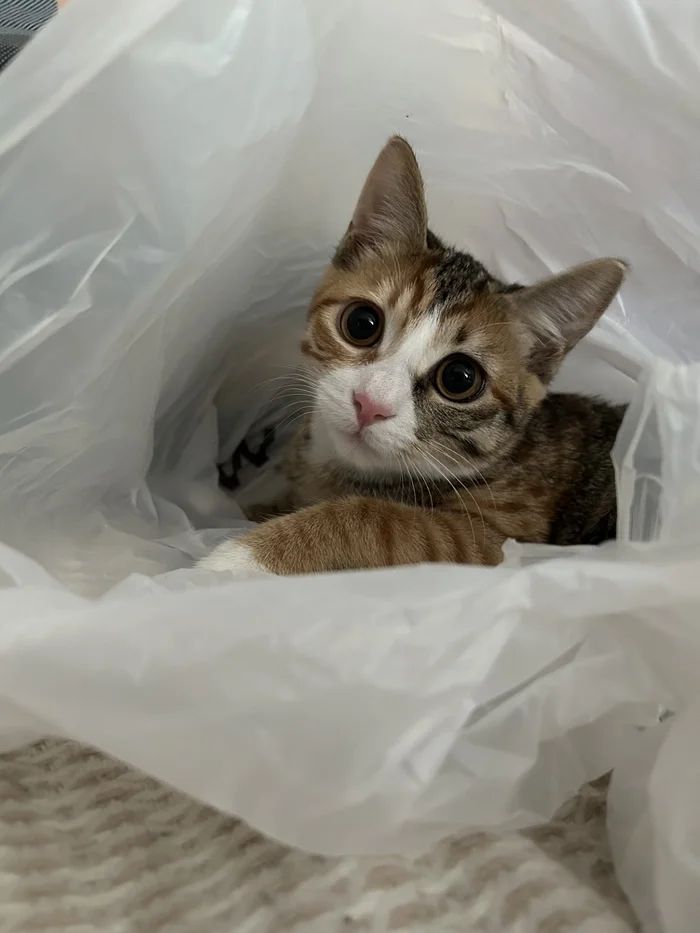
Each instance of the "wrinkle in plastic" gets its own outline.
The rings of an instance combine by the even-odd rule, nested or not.
[[[698,428],[700,421],[700,197],[692,154],[699,149],[695,3],[490,0],[321,4],[320,0],[123,0],[73,0],[0,78],[0,601],[0,740],[4,748],[49,733],[89,742],[289,843],[326,853],[416,851],[442,836],[478,826],[516,827],[544,819],[584,781],[614,767],[610,829],[620,877],[650,929],[687,933],[697,915],[700,818],[697,745],[700,579]],[[509,548],[502,568],[435,567],[288,580],[233,580],[188,568],[210,545],[243,522],[241,511],[216,489],[216,451],[241,439],[256,417],[265,383],[290,367],[306,301],[377,149],[390,132],[403,132],[416,147],[425,171],[434,226],[504,275],[525,281],[597,254],[630,259],[634,273],[608,315],[566,366],[557,384],[631,402],[615,451],[620,511],[619,540],[598,549]],[[659,706],[676,713],[659,726]]]

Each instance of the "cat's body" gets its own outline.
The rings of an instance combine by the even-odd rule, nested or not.
[[[471,256],[447,247],[429,230],[420,174],[409,144],[395,137],[382,151],[366,183],[350,226],[312,301],[302,349],[306,363],[303,384],[311,405],[286,463],[289,493],[285,501],[256,511],[255,518],[283,512],[244,537],[220,546],[204,562],[215,569],[244,568],[286,574],[428,562],[499,563],[505,539],[562,544],[595,544],[615,535],[615,482],[610,454],[623,410],[577,395],[547,394],[547,386],[567,353],[590,329],[613,298],[624,277],[625,265],[617,260],[593,261],[529,287],[501,283]]]
[[[513,450],[490,465],[483,474],[464,483],[448,476],[419,480],[406,474],[364,475],[338,461],[314,456],[311,425],[307,422],[298,433],[287,454],[284,471],[289,490],[288,497],[273,506],[258,506],[255,516],[260,521],[327,500],[345,497],[372,497],[430,509],[468,510],[476,515],[478,528],[483,517],[499,528],[506,537],[538,543],[569,544],[597,544],[615,536],[616,506],[614,474],[609,447],[618,430],[625,408],[574,394],[551,394],[545,398]]]

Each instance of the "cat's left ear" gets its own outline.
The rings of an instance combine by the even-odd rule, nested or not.
[[[513,293],[519,320],[525,325],[530,343],[530,362],[532,370],[545,382],[551,379],[570,350],[587,334],[609,306],[622,284],[628,268],[626,263],[617,259],[601,259],[582,264]]]

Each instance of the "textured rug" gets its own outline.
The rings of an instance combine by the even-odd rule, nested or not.
[[[66,741],[47,741],[0,756],[0,930],[4,933],[146,933],[188,931],[200,933],[378,933],[407,931],[481,933],[628,933],[637,927],[617,885],[605,841],[605,786],[589,787],[565,807],[550,824],[527,833],[504,836],[476,833],[446,841],[421,858],[324,858],[289,849],[263,837],[242,824],[100,754]]]

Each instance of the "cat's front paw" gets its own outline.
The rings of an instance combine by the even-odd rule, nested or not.
[[[217,546],[205,557],[198,562],[197,566],[202,568],[219,572],[226,571],[236,572],[241,575],[250,576],[269,573],[255,557],[251,548],[246,542],[247,535],[242,535],[235,538],[224,541]]]
[[[329,547],[328,538],[333,536],[333,526],[328,527],[323,521],[313,521],[315,514],[314,509],[305,509],[273,518],[238,537],[218,545],[198,566],[217,571],[231,570],[250,576],[264,573],[285,576],[321,572],[335,568],[328,566]],[[309,512],[313,520],[309,525]]]

